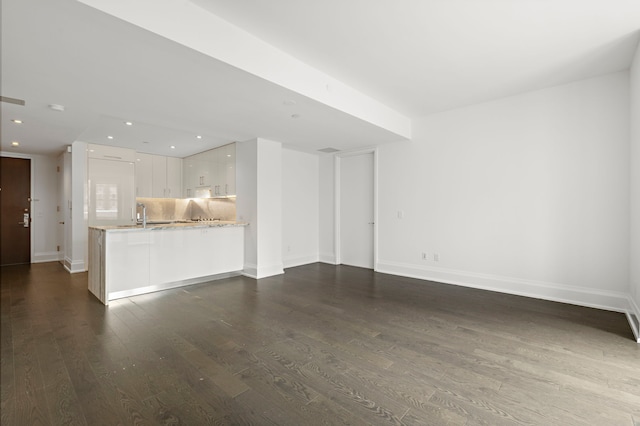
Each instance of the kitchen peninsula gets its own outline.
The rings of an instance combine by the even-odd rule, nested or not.
[[[94,226],[89,228],[89,269],[88,288],[105,306],[112,300],[177,287],[199,283],[240,274],[244,265],[244,227],[248,224],[234,221],[176,221],[168,223],[125,226]]]

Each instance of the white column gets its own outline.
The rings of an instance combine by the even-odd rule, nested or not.
[[[249,226],[245,230],[245,262],[243,271],[245,275],[258,279],[283,273],[282,246],[282,151],[281,143],[259,138],[237,143],[236,147],[237,199],[236,203],[237,219],[241,221],[249,222]]]

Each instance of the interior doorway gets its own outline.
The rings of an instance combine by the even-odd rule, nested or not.
[[[376,239],[375,214],[375,150],[346,154],[337,157],[337,184],[336,188],[337,224],[336,244],[337,248],[337,263],[371,269],[375,268],[375,243]]]
[[[0,265],[26,264],[31,262],[31,159],[0,157]]]

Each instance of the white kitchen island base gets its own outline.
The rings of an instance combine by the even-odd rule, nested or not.
[[[244,265],[244,224],[227,222],[222,223],[179,226],[167,225],[144,228],[138,227],[90,227],[89,232],[89,290],[106,306],[110,300],[204,282],[240,274]]]

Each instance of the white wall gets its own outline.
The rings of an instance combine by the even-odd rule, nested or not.
[[[628,72],[622,72],[437,114],[414,121],[414,141],[382,145],[379,151],[379,271],[617,310],[627,309],[629,285],[629,94]],[[404,211],[404,219],[398,219],[397,210]],[[428,253],[428,260],[421,260],[421,252]]]
[[[287,149],[282,149],[282,225],[283,235],[282,240],[283,252],[282,256],[285,268],[316,262],[319,261],[319,157],[314,154],[305,153]]]
[[[636,50],[634,61],[630,70],[631,100],[631,133],[630,146],[631,150],[630,157],[631,181],[630,189],[631,219],[630,270],[630,289],[633,300],[635,304],[635,313],[637,318],[640,318],[640,44]]]
[[[33,155],[5,152],[0,152],[0,156],[29,159],[31,160],[31,196],[32,200],[31,207],[32,220],[31,241],[31,259],[32,263],[55,261],[60,260],[61,253],[57,252],[57,198],[58,194],[57,179],[57,156]]]

